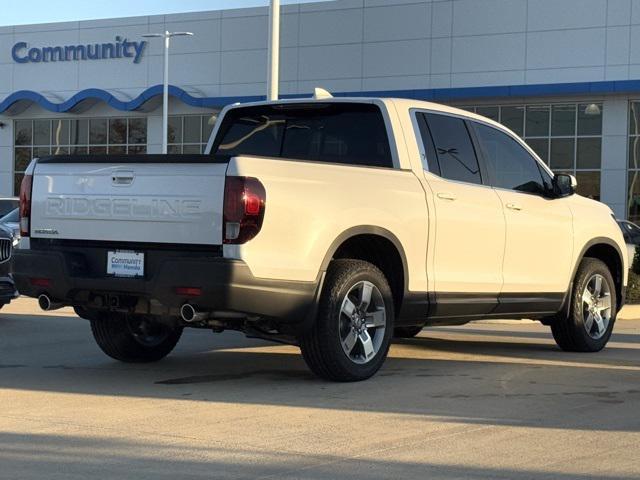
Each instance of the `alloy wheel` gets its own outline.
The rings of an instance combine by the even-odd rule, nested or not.
[[[366,364],[374,358],[382,346],[387,325],[386,309],[383,297],[379,289],[372,283],[368,281],[360,281],[350,288],[342,303],[340,313],[340,328],[339,328],[341,344],[344,352],[351,361],[357,364]]]
[[[603,337],[607,330],[612,317],[611,298],[611,289],[606,278],[599,274],[595,274],[590,277],[585,286],[582,296],[583,313],[584,327],[590,337],[597,340]]]

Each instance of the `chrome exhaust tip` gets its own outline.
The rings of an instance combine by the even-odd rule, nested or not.
[[[58,302],[53,302],[49,296],[45,294],[41,294],[38,298],[38,304],[40,308],[44,311],[49,311],[58,309],[62,308],[65,304]]]
[[[208,312],[203,312],[196,310],[197,309],[190,304],[186,303],[181,306],[180,311],[180,315],[183,321],[189,323],[198,322],[206,319],[210,316]]]

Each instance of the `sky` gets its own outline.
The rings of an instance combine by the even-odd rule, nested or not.
[[[239,8],[268,5],[269,0],[21,0],[17,2],[13,0],[0,0],[0,5],[4,5],[0,18],[0,26],[30,24],[121,17],[171,13]],[[324,0],[281,0],[281,4],[304,3]],[[20,7],[16,9],[15,4],[19,3]]]

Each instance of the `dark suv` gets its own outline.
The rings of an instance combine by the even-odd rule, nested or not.
[[[5,305],[18,296],[18,293],[10,273],[11,269],[11,259],[13,247],[13,233],[5,227],[0,226],[0,308]]]

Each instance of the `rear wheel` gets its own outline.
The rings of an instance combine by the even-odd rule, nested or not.
[[[90,319],[92,333],[98,345],[105,354],[119,361],[135,363],[152,362],[162,359],[171,352],[179,340],[182,332],[182,328],[169,326],[155,321],[150,317],[112,313],[103,313]]]
[[[423,326],[414,326],[412,327],[396,327],[394,330],[394,338],[413,338],[419,334],[423,330]]]
[[[367,379],[377,372],[383,363],[387,355],[393,330],[394,311],[392,294],[386,278],[378,268],[367,262],[356,260],[335,260],[331,264],[327,273],[324,290],[320,300],[318,315],[313,329],[299,340],[304,359],[314,373],[324,379],[336,381],[357,381]]]
[[[592,258],[583,258],[575,277],[568,318],[560,316],[551,323],[551,329],[555,340],[559,347],[566,351],[593,352],[603,349],[609,340],[614,326],[617,310],[616,293],[614,280],[606,264],[600,260]]]

